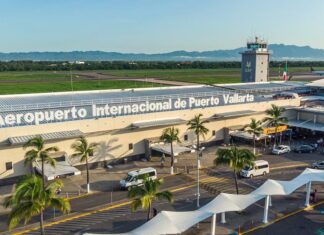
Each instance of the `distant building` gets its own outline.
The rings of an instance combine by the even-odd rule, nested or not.
[[[241,82],[267,82],[269,75],[269,53],[266,42],[256,37],[255,41],[251,41],[247,43],[247,50],[241,53],[242,54],[241,77]]]

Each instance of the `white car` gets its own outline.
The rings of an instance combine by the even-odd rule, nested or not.
[[[291,150],[289,146],[284,145],[281,145],[277,146],[272,149],[272,153],[278,155],[286,153],[289,153]]]

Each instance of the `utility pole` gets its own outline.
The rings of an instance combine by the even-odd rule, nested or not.
[[[73,82],[72,69],[72,62],[70,65],[70,79],[71,87],[71,91],[73,91]]]
[[[196,149],[198,150],[197,153],[197,208],[201,207],[200,206],[200,182],[199,183],[200,179],[199,168],[200,168],[199,163],[200,151],[199,147]]]

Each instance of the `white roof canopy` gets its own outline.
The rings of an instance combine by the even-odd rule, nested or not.
[[[246,131],[233,131],[235,132],[231,132],[230,135],[234,137],[242,138],[244,139],[253,140],[253,136],[252,132],[251,134]],[[269,138],[269,136],[261,133],[260,135],[255,137],[256,140],[261,140],[267,138]]]
[[[163,144],[153,144],[151,145],[151,149],[168,155],[171,155],[171,144],[167,143]],[[195,150],[184,146],[181,146],[177,144],[173,143],[173,148],[174,156],[177,156],[182,153],[190,153],[195,152]]]
[[[180,118],[170,118],[168,119],[158,119],[154,120],[140,121],[132,123],[131,126],[133,128],[146,128],[159,126],[174,125],[180,124],[185,122],[186,121]]]
[[[318,123],[314,123],[313,120],[289,120],[286,124],[289,126],[297,127],[302,128],[308,129],[316,131],[320,131],[324,132],[324,124]]]
[[[130,232],[125,234],[139,235],[144,234],[156,235],[165,234],[180,234],[199,222],[204,220],[214,214],[232,211],[239,211],[243,210],[254,203],[269,195],[288,195],[305,184],[312,181],[324,182],[324,171],[306,168],[300,175],[289,181],[284,181],[268,180],[256,190],[246,195],[241,195],[221,193],[217,197],[207,204],[197,210],[184,212],[164,211],[161,212],[155,217],[146,223]],[[85,234],[92,235],[89,232]]]
[[[64,131],[48,133],[44,133],[37,135],[29,135],[23,136],[9,137],[8,140],[11,145],[20,144],[24,144],[31,139],[37,136],[41,136],[45,141],[56,140],[64,139],[75,138],[83,136],[84,134],[82,131],[78,130],[72,130],[70,131]]]
[[[61,153],[60,157],[59,155],[60,154],[56,153],[54,154],[57,156],[52,158],[57,159],[56,166],[54,167],[47,163],[44,163],[44,169],[46,180],[52,180],[56,178],[56,177],[72,175],[80,175],[81,171],[76,168],[69,163],[66,159],[65,153]],[[35,167],[38,173],[42,174],[41,162],[35,162]]]

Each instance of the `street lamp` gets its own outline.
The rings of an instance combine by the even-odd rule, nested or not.
[[[200,160],[202,157],[202,152],[205,148],[206,147],[201,147],[203,148],[198,149],[197,154],[197,208],[201,207],[200,206],[200,179],[199,168],[200,170]]]

